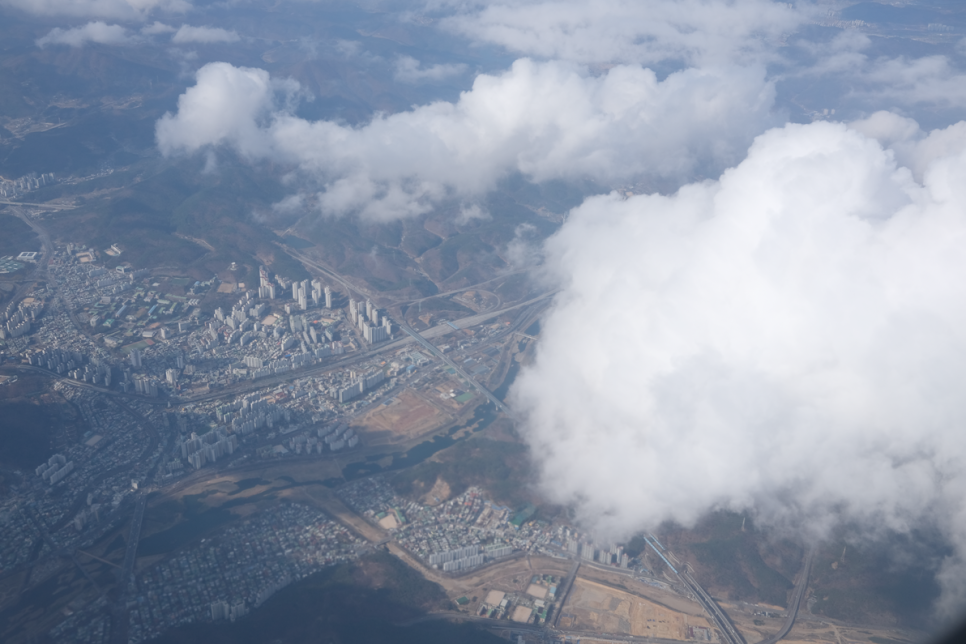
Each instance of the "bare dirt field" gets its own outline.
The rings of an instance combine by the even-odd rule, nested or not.
[[[449,485],[442,477],[438,477],[436,482],[432,488],[419,500],[425,505],[434,506],[438,505],[449,499],[452,493]]]
[[[483,603],[492,606],[498,606],[505,596],[504,592],[496,590],[491,590],[487,595]]]
[[[352,426],[365,435],[367,444],[390,443],[413,438],[435,430],[453,419],[416,392],[408,389],[401,393],[388,405],[379,405],[371,411],[353,421]]]
[[[547,587],[535,584],[531,584],[527,590],[527,594],[538,599],[544,599],[546,596],[548,591]]]
[[[681,640],[691,639],[693,635],[692,628],[711,629],[705,617],[679,612],[645,598],[585,579],[577,578],[568,602],[563,611],[559,624],[561,628],[659,638]]]
[[[634,595],[646,598],[652,602],[662,605],[673,611],[695,616],[704,617],[705,612],[701,605],[669,589],[657,587],[639,581],[625,574],[613,572],[590,566],[582,566],[578,577],[591,581],[599,582],[605,586],[615,587],[619,590],[624,590]]]
[[[389,530],[397,528],[399,524],[394,514],[389,513],[379,521],[379,525],[384,529]]]

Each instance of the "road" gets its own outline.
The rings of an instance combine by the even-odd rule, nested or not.
[[[403,331],[415,338],[421,345],[453,369],[472,386],[474,387],[496,406],[499,410],[503,412],[508,416],[513,417],[510,409],[498,398],[494,394],[474,380],[469,374],[444,354],[444,353],[404,322],[399,323]]]
[[[134,512],[129,531],[122,570],[118,573],[119,581],[118,595],[111,607],[111,644],[124,644],[128,643],[129,613],[127,603],[129,592],[135,581],[133,572],[136,559],[136,553],[142,525],[147,498],[147,491],[142,491],[135,503]]]
[[[737,630],[727,615],[714,600],[692,576],[686,563],[683,570],[674,570],[678,576],[695,596],[712,618],[728,644],[745,644],[744,638]],[[814,549],[810,549],[807,554],[797,583],[793,591],[789,604],[786,619],[781,629],[772,637],[763,640],[758,644],[775,644],[788,635],[794,624],[803,598],[807,589],[810,570],[814,554]],[[664,556],[656,545],[648,543],[663,559]],[[670,556],[670,552],[664,551]]]
[[[68,549],[62,548],[55,542],[42,518],[36,514],[32,509],[25,512],[32,521],[43,539],[45,541],[52,552],[60,554],[69,558],[76,567],[100,594],[104,592],[87,570],[81,565],[76,556],[76,552]]]
[[[64,377],[45,369],[28,365],[6,365],[6,368],[18,371],[31,371],[44,374],[61,380],[70,385],[122,398],[128,398],[151,404],[166,405],[170,402],[178,404],[200,403],[238,395],[272,386],[307,376],[343,368],[369,359],[386,352],[396,350],[417,341],[414,337],[407,334],[406,337],[376,346],[368,350],[349,354],[340,359],[322,364],[294,369],[282,375],[235,383],[217,391],[197,396],[174,398],[159,398],[153,399],[135,394],[125,394],[117,391]],[[556,292],[548,292],[521,303],[496,310],[459,319],[452,323],[461,329],[471,327],[515,309],[536,305],[553,296]],[[457,331],[448,324],[441,324],[419,333],[423,339],[428,339],[446,335]],[[515,331],[517,324],[508,331]]]
[[[0,200],[0,204],[16,206],[27,206],[36,207],[53,210],[67,210],[74,209],[78,206],[72,205],[46,203],[44,204],[40,203],[20,202],[5,200]]]
[[[715,601],[691,575],[686,569],[678,574],[679,578],[683,581],[710,615],[724,638],[728,644],[745,644],[744,638],[736,629],[729,618]]]
[[[142,492],[136,501],[128,538],[122,570],[122,582],[126,587],[133,579],[134,564],[136,559],[136,553],[145,511],[147,498],[147,494]]]
[[[377,345],[367,350],[349,354],[340,359],[322,364],[293,369],[285,374],[236,383],[218,391],[198,396],[180,398],[171,401],[178,404],[199,403],[237,395],[290,381],[303,377],[346,367],[369,359],[386,352],[397,350],[416,341],[414,337],[407,334],[404,338]],[[556,292],[549,292],[524,302],[489,312],[466,317],[455,321],[454,324],[461,329],[471,327],[515,309],[535,305],[551,297]],[[420,333],[421,337],[425,339],[438,337],[457,331],[447,324],[441,324]],[[170,399],[147,399],[141,396],[130,396],[152,404],[167,404]]]
[[[302,253],[284,244],[278,244],[291,256],[306,265],[312,267],[331,279],[341,284],[347,295],[351,297],[350,293],[358,293],[370,298],[375,299],[376,295],[356,285],[351,284],[340,275],[327,267],[307,257]]]
[[[746,644],[744,638],[736,629],[728,616],[714,600],[691,575],[686,562],[680,571],[672,565],[668,558],[677,560],[672,553],[668,550],[652,535],[645,535],[644,539],[648,546],[655,551],[670,569],[685,585],[709,615],[727,644]]]
[[[501,274],[496,277],[464,287],[444,292],[437,293],[433,295],[415,299],[404,302],[405,304],[412,305],[435,298],[444,297],[471,290],[478,290],[484,285],[500,280],[508,278],[515,275],[529,271],[531,269],[527,268]]]
[[[793,591],[788,607],[786,619],[781,629],[773,636],[762,641],[758,644],[775,644],[779,641],[787,636],[793,627],[808,585],[810,570],[813,560],[815,549],[811,548],[806,555],[802,570],[800,573],[798,581]]]
[[[364,295],[374,301],[378,299],[391,301],[393,306],[404,305],[412,305],[435,298],[445,297],[470,290],[478,289],[484,285],[530,270],[529,268],[515,270],[472,285],[423,297],[407,300],[394,297],[390,294],[382,292],[378,293],[373,293],[348,281],[329,267],[309,258],[303,253],[283,243],[279,243],[289,255],[306,265],[315,269],[341,284],[348,294],[354,292]],[[423,277],[429,280],[428,276],[423,273]]]
[[[11,300],[11,304],[17,304],[37,282],[46,281],[51,291],[56,294],[58,285],[47,269],[54,252],[54,246],[49,234],[46,229],[30,217],[20,208],[10,208],[12,213],[26,224],[37,234],[41,244],[40,257],[30,279],[25,281],[18,289]],[[80,322],[76,316],[76,312],[61,301],[62,305],[69,318],[79,333],[89,336],[89,328]]]
[[[499,309],[462,318],[451,323],[461,329],[472,327],[510,311],[520,308],[534,305],[550,298],[559,291],[550,291],[531,299],[514,305],[503,307]],[[420,332],[421,336],[428,339],[448,334],[455,331],[448,323],[444,323]]]
[[[472,623],[492,631],[509,632],[516,634],[531,635],[543,634],[545,639],[552,641],[559,641],[559,637],[563,635],[572,638],[583,638],[593,641],[624,642],[636,644],[681,644],[681,640],[675,640],[644,636],[638,636],[619,634],[604,634],[592,631],[557,629],[548,631],[544,626],[520,623],[454,612],[429,613],[399,625],[406,627],[433,621],[450,621],[460,623]]]
[[[581,563],[580,557],[575,559],[574,564],[567,576],[563,581],[558,589],[560,598],[559,602],[556,609],[556,614],[554,617],[552,626],[556,628],[562,614]]]
[[[543,632],[544,626],[496,620],[491,618],[468,615],[464,613],[445,612],[427,614],[398,625],[406,627],[433,621],[443,621],[466,622],[478,624],[488,628],[504,630],[516,630],[531,634]]]
[[[78,495],[68,511],[64,513],[62,517],[51,529],[55,532],[59,531],[69,523],[77,513],[86,503],[87,493],[91,492],[103,481],[123,471],[130,469],[131,463],[121,463],[99,474],[89,480],[86,488]],[[152,440],[146,442],[137,461],[140,462],[146,459],[150,453],[156,448],[160,440],[160,436],[152,423],[136,410],[132,409],[115,397],[108,400],[120,407],[122,411],[130,415],[137,424],[141,425],[145,433],[149,434]],[[68,379],[67,382],[77,382]]]

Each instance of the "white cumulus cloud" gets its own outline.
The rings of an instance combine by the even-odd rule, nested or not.
[[[606,0],[590,3],[579,0],[535,0],[511,3],[499,2],[441,2],[440,26],[479,42],[499,45],[518,55],[596,65],[623,63],[677,69],[692,67],[705,68],[725,64],[768,65],[777,79],[809,79],[794,94],[804,94],[806,98],[820,97],[856,115],[894,106],[907,110],[960,109],[966,105],[966,79],[961,60],[942,54],[920,56],[869,54],[873,41],[859,30],[843,30],[828,43],[825,31],[799,31],[803,27],[822,22],[828,9],[815,2],[784,3],[771,0]]]
[[[457,13],[441,20],[444,27],[481,41],[495,43],[521,55],[570,60],[585,63],[634,63],[647,64],[671,59],[687,64],[715,64],[744,61],[773,48],[785,33],[792,31],[812,15],[811,5],[802,2],[803,8],[769,0],[645,0],[633,2],[625,0],[603,0],[596,2],[577,0],[536,0],[510,3],[504,2],[459,3]]]
[[[110,25],[100,21],[94,21],[81,26],[67,29],[55,28],[36,41],[37,45],[42,48],[52,45],[64,45],[74,47],[79,47],[89,42],[112,45],[122,45],[131,43],[131,38],[125,28],[119,25]]]
[[[961,121],[943,129],[924,132],[915,120],[885,111],[879,111],[867,118],[853,122],[849,126],[875,139],[894,153],[900,164],[911,169],[918,180],[922,180],[928,168],[936,159],[961,154],[966,148],[966,122]]]
[[[394,78],[397,82],[410,83],[416,83],[428,81],[440,81],[464,73],[468,67],[464,64],[436,64],[426,67],[421,65],[420,61],[410,56],[401,56],[394,62]]]
[[[185,0],[0,0],[0,5],[17,9],[34,15],[49,16],[64,16],[121,19],[144,19],[154,11],[182,13],[191,9],[191,4]]]
[[[843,31],[829,42],[817,43],[802,41],[796,42],[798,49],[810,56],[811,60],[801,61],[785,70],[784,77],[806,79],[812,84],[842,84],[848,88],[844,93],[833,92],[830,99],[860,109],[879,109],[883,106],[900,106],[905,109],[933,108],[966,108],[966,72],[946,55],[932,55],[919,57],[870,55],[871,40],[861,32]]]
[[[754,511],[763,525],[798,528],[800,534],[822,537],[840,520],[909,533],[922,520],[939,527],[956,549],[941,573],[946,609],[965,605],[966,551],[966,398],[961,391],[966,371],[966,161],[960,130],[923,134],[915,123],[880,114],[857,129],[912,145],[914,152],[896,152],[842,124],[789,125],[760,135],[742,162],[715,181],[684,186],[672,196],[601,196],[588,199],[544,247],[547,274],[562,289],[543,325],[535,363],[521,374],[512,392],[513,405],[524,416],[523,429],[537,459],[546,493],[555,501],[574,505],[585,524],[621,536],[672,519],[688,526],[709,510],[724,508]],[[915,173],[895,158],[914,158]]]
[[[521,172],[535,182],[578,176],[610,184],[644,175],[680,179],[723,167],[738,160],[752,139],[776,118],[770,113],[775,94],[762,69],[733,67],[676,72],[660,82],[652,71],[636,66],[616,66],[596,77],[572,63],[536,63],[522,58],[500,75],[480,75],[456,103],[437,102],[400,113],[379,116],[358,129],[327,121],[311,122],[296,117],[278,104],[273,84],[266,72],[219,63],[207,65],[198,72],[197,83],[180,98],[177,114],[167,114],[157,125],[157,141],[163,153],[192,152],[206,145],[228,144],[249,157],[268,156],[294,163],[324,185],[319,201],[328,214],[356,213],[379,220],[424,213],[446,198],[477,196],[493,188],[498,180],[512,172]],[[284,91],[290,96],[294,88],[288,83]]]
[[[235,32],[215,27],[201,27],[186,25],[182,25],[172,37],[172,42],[179,44],[196,43],[206,44],[217,43],[228,43],[240,41],[239,35]]]
[[[155,21],[153,24],[147,25],[140,30],[143,35],[156,35],[168,33],[173,33],[177,31],[174,27],[163,23],[159,21]]]
[[[250,68],[239,68],[226,63],[212,63],[205,66],[197,72],[197,84],[179,98],[177,115],[166,114],[156,124],[156,136],[161,153],[168,155],[178,151],[193,152],[207,145],[229,141],[242,154],[250,158],[268,155],[272,152],[271,136],[259,126],[259,121],[270,113],[275,106],[274,97],[275,88],[267,71]]]

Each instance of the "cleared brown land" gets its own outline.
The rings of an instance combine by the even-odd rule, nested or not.
[[[451,419],[445,414],[414,391],[408,389],[400,393],[390,405],[382,405],[353,421],[352,425],[367,434],[375,434],[385,442],[393,442],[413,438],[437,429]],[[368,443],[373,444],[372,437],[369,437]]]
[[[546,596],[548,591],[547,587],[535,584],[531,584],[527,590],[527,594],[538,599],[544,599]]]
[[[505,597],[505,593],[501,591],[495,590],[491,590],[487,595],[484,603],[491,606],[496,606],[500,604]]]
[[[435,506],[449,499],[452,493],[450,486],[442,477],[438,477],[436,482],[432,488],[420,499],[424,505]]]
[[[397,528],[399,524],[394,514],[389,513],[379,521],[379,525],[384,529],[388,530]]]
[[[594,631],[602,633],[624,634],[643,637],[654,637],[679,640],[689,640],[689,627],[711,628],[705,618],[676,611],[642,597],[585,579],[577,578],[559,624],[560,628]]]
[[[590,566],[585,566],[580,569],[579,578],[600,583],[605,586],[616,587],[617,590],[624,590],[634,595],[646,598],[652,602],[664,606],[670,610],[704,618],[705,612],[701,605],[684,596],[671,591],[645,584],[625,574],[613,572]]]

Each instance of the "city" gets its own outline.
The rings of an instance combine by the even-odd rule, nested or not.
[[[468,417],[493,394],[475,379],[498,376],[532,337],[517,330],[534,319],[546,297],[480,313],[468,320],[445,320],[422,331],[432,344],[405,322],[398,324],[370,299],[356,299],[317,279],[293,282],[262,269],[257,291],[238,283],[188,280],[153,269],[105,268],[102,257],[124,258],[118,245],[102,250],[49,243],[31,258],[33,287],[6,307],[1,331],[4,361],[19,375],[4,376],[7,383],[38,373],[53,379],[52,390],[79,410],[78,426],[87,428],[24,478],[2,509],[5,528],[19,533],[4,541],[0,572],[7,579],[26,571],[26,586],[48,578],[66,553],[85,577],[91,564],[110,570],[112,553],[121,545],[133,573],[123,609],[102,594],[70,601],[51,633],[64,641],[115,641],[120,631],[112,619],[127,614],[123,630],[132,643],[147,640],[172,627],[198,620],[235,619],[264,602],[274,591],[327,565],[352,560],[374,546],[320,510],[298,502],[256,511],[245,521],[184,544],[147,567],[134,561],[150,559],[151,542],[132,534],[95,554],[89,551],[125,525],[132,509],[144,513],[144,501],[163,491],[262,463],[333,463],[335,457],[352,460],[425,441],[425,436]],[[496,507],[477,487],[432,506],[402,499],[379,474],[348,481],[335,488],[339,499],[371,525],[429,569],[455,575],[532,554],[562,559],[580,554],[585,560],[627,569],[630,562],[619,546],[596,547],[570,527],[530,521],[535,508]],[[535,580],[529,593],[511,593],[471,607],[478,614],[536,625],[552,620],[556,586],[552,575]],[[17,208],[19,215],[39,230],[43,212]],[[635,574],[652,574],[636,560]],[[394,421],[402,413],[412,427]]]

